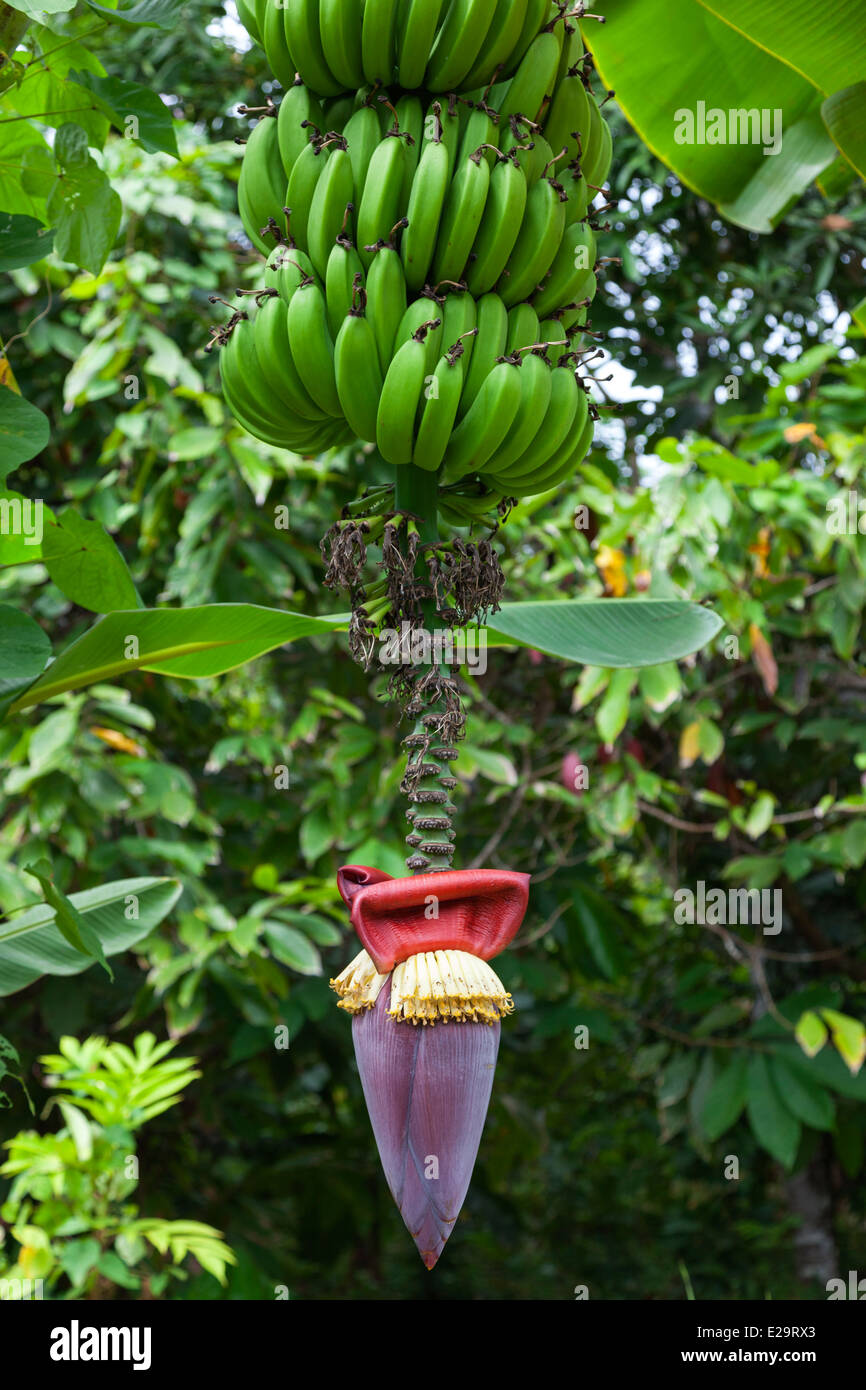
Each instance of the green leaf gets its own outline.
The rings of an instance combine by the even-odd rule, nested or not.
[[[227,604],[185,609],[147,609],[110,613],[67,648],[37,682],[12,706],[13,711],[29,707],[64,691],[76,689],[142,669],[182,678],[197,679],[224,673],[275,648],[309,635],[346,628],[346,615],[310,616],[244,604]]]
[[[105,174],[87,152],[87,135],[78,125],[66,124],[58,130],[55,145],[55,155],[61,173],[47,204],[47,214],[55,229],[55,249],[59,257],[97,275],[109,254],[119,230],[122,212],[121,202]]]
[[[828,1038],[828,1030],[818,1014],[810,1010],[803,1013],[797,1024],[795,1034],[796,1039],[807,1056],[814,1057],[821,1051]]]
[[[60,1100],[58,1104],[67,1127],[73,1140],[78,1159],[82,1162],[86,1162],[91,1158],[93,1151],[93,1135],[89,1121],[79,1109],[66,1100]]]
[[[70,1240],[63,1243],[59,1259],[60,1266],[68,1276],[74,1288],[80,1288],[84,1283],[87,1276],[99,1260],[101,1249],[99,1242],[91,1237],[83,1239]]]
[[[595,599],[589,600],[506,603],[487,623],[488,642],[498,646],[501,638],[577,664],[611,668],[636,668],[678,660],[701,649],[716,636],[723,624],[714,612],[689,602],[646,599]]]
[[[106,956],[113,956],[132,947],[162,921],[179,897],[182,887],[174,879],[149,877],[122,880],[68,896],[68,901],[97,937]],[[0,920],[0,997],[12,994],[43,975],[72,976],[87,969],[91,961],[65,940],[57,929],[55,909],[48,904],[40,904],[26,911],[14,913]]]
[[[0,483],[20,464],[28,461],[40,453],[48,444],[50,436],[50,424],[44,413],[6,386],[0,386]]]
[[[53,230],[45,227],[37,219],[24,215],[16,215],[0,212],[0,273],[28,266],[51,254],[54,235]]]
[[[321,975],[322,971],[321,957],[315,945],[304,934],[293,927],[272,920],[264,922],[263,933],[270,948],[277,959],[299,973],[305,975]]]
[[[776,1056],[768,1060],[772,1080],[779,1095],[783,1096],[786,1108],[805,1124],[817,1130],[831,1130],[834,1124],[835,1108],[832,1098],[825,1089],[815,1082],[807,1080],[781,1057]]]
[[[746,1081],[749,1056],[744,1052],[738,1052],[719,1074],[708,1092],[700,1117],[701,1126],[709,1139],[716,1140],[736,1122],[746,1105],[747,1096]]]
[[[768,793],[760,793],[751,807],[744,826],[746,832],[751,839],[756,840],[766,833],[772,823],[775,811],[775,798]]]
[[[100,5],[94,0],[85,0],[90,8],[112,22],[127,26],[144,26],[170,29],[177,22],[184,0],[139,0],[139,3],[123,9],[114,9]]]
[[[863,10],[861,0],[835,0],[832,9],[832,23],[827,23],[827,13],[816,9],[813,0],[700,0],[705,8],[737,30],[751,41],[800,73],[822,91],[833,92],[862,74],[866,65],[866,37],[863,26]]]
[[[95,97],[100,108],[121,134],[134,140],[149,152],[164,152],[177,157],[178,153],[173,117],[158,93],[150,88],[114,77],[100,77],[88,72],[69,73],[69,80],[88,89]]]
[[[619,0],[608,24],[585,23],[582,31],[605,86],[616,90],[618,103],[651,150],[687,185],[724,210],[726,216],[751,230],[769,231],[790,203],[835,156],[835,148],[820,122],[818,93],[805,77],[755,45],[694,0],[678,0],[675,25],[671,25],[670,0]],[[772,112],[782,112],[783,142],[779,153],[765,155],[763,133],[754,144],[734,128],[735,143],[708,143],[700,112],[770,111],[769,148],[773,148]],[[690,131],[683,113],[690,113],[695,127]]]
[[[827,129],[841,152],[862,179],[866,179],[866,81],[861,81],[833,94],[822,104],[821,113]]]
[[[595,722],[597,730],[604,743],[609,745],[614,744],[627,723],[630,704],[630,697],[637,680],[636,671],[627,669],[619,669],[612,674],[608,687],[596,713]]]
[[[113,981],[113,972],[108,965],[99,937],[76,907],[54,883],[52,866],[48,860],[40,860],[24,867],[26,872],[38,880],[42,888],[46,902],[54,911],[55,924],[66,941],[77,951],[99,962]]]
[[[115,544],[98,522],[86,520],[69,507],[57,516],[57,520],[46,527],[42,547],[42,557],[52,580],[68,599],[91,612],[104,613],[128,609],[138,604],[138,596],[125,562]]]
[[[27,614],[6,605],[0,605],[0,719],[4,715],[18,694],[32,684],[44,669],[51,653],[50,641],[38,623]]]
[[[747,1110],[752,1130],[759,1144],[785,1167],[791,1169],[796,1158],[801,1132],[800,1122],[783,1104],[774,1084],[767,1059],[763,1054],[755,1054],[749,1060],[746,1079],[747,1093]]]

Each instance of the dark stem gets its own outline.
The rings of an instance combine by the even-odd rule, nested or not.
[[[445,700],[432,684],[429,703],[420,695],[421,708],[416,708],[416,720],[412,731],[403,742],[407,750],[407,767],[401,787],[411,803],[407,815],[412,827],[407,842],[413,851],[405,863],[412,874],[446,871],[450,868],[455,846],[451,817],[456,808],[450,797],[456,783],[451,766],[457,751],[441,737],[437,726],[445,712]],[[435,472],[420,469],[411,464],[395,468],[395,511],[416,518],[421,550],[415,569],[415,576],[425,585],[429,578],[425,547],[436,545],[439,539],[437,516],[438,479]],[[421,623],[432,637],[439,622],[435,601],[431,595],[421,603]],[[414,671],[415,686],[432,670],[430,665],[420,665]],[[439,673],[446,679],[450,677],[449,668],[442,666]]]

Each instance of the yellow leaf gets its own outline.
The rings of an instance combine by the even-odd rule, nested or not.
[[[596,565],[602,577],[609,594],[616,597],[621,597],[626,593],[628,585],[625,570],[625,557],[622,551],[604,545],[599,548],[596,558]]]
[[[774,695],[778,687],[778,668],[770,644],[760,629],[754,622],[749,625],[749,635],[752,651],[752,658],[761,676],[765,691],[770,696]]]
[[[5,386],[20,395],[20,389],[15,378],[8,358],[4,355],[0,355],[0,386]]]
[[[815,431],[814,423],[808,422],[801,422],[787,427],[784,431],[784,437],[787,442],[792,443],[799,443],[804,439],[812,437]]]
[[[688,767],[694,764],[700,754],[700,721],[694,721],[683,729],[680,737],[679,750],[680,764],[684,767]]]
[[[146,751],[142,746],[118,731],[98,726],[90,726],[90,732],[114,749],[142,758],[146,756]]]

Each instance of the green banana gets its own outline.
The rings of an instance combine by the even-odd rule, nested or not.
[[[376,436],[377,446],[384,459],[395,466],[412,462],[415,440],[415,422],[427,372],[427,353],[424,341],[425,332],[423,326],[396,351],[387,372],[378,402]]]
[[[497,8],[497,0],[452,0],[444,23],[432,48],[426,71],[425,84],[430,92],[456,91],[463,83],[476,60]]]
[[[498,159],[491,173],[487,201],[466,271],[466,282],[472,294],[479,296],[491,290],[503,272],[516,243],[527,202],[527,186],[524,174],[513,158]]]
[[[343,413],[354,434],[359,438],[372,442],[376,442],[378,405],[383,387],[383,376],[380,368],[375,339],[370,323],[360,308],[351,310],[343,322],[336,339],[334,354],[336,384]]]
[[[362,289],[364,285],[362,266],[354,246],[346,235],[341,234],[337,238],[329,256],[325,278],[325,293],[329,326],[335,340],[345,318],[355,307],[358,289]]]
[[[504,122],[512,115],[523,116],[534,122],[538,121],[544,103],[554,88],[563,44],[563,37],[558,27],[539,34],[534,38],[510,83],[507,95],[500,108],[500,121]]]
[[[561,243],[565,226],[565,202],[561,187],[547,178],[542,178],[531,188],[527,201],[526,213],[514,248],[496,288],[508,308],[528,297],[550,269]]]
[[[534,352],[528,352],[523,356],[520,369],[521,385],[521,395],[519,407],[507,437],[485,465],[492,475],[517,462],[535,438],[542,427],[552,391],[551,369],[544,357]]]
[[[299,80],[286,90],[279,107],[277,118],[278,141],[285,178],[287,182],[297,160],[309,141],[308,126],[312,125],[319,129],[323,129],[324,119],[321,105]]]
[[[544,136],[556,153],[566,147],[570,159],[579,157],[581,150],[586,148],[590,130],[589,97],[580,77],[567,75],[557,86],[543,125]]]
[[[357,215],[357,237],[359,254],[365,267],[369,267],[374,253],[367,249],[380,241],[388,241],[394,228],[402,214],[402,194],[405,170],[406,152],[403,139],[397,135],[384,137],[373,154],[361,195]]]
[[[236,0],[239,19],[253,39],[263,47],[263,41],[254,6],[247,0]]]
[[[309,255],[319,275],[324,279],[331,252],[337,237],[347,230],[351,235],[351,211],[353,207],[354,185],[351,162],[343,140],[342,146],[337,144],[332,148],[321,176],[317,181],[310,207],[307,229],[307,238]]]
[[[315,405],[304,386],[289,349],[286,303],[277,296],[271,296],[260,303],[253,323],[255,349],[263,381],[268,393],[268,399],[279,402],[281,406],[303,420],[320,422],[329,418]]]
[[[550,399],[541,427],[521,458],[501,473],[484,471],[484,478],[493,486],[508,494],[513,483],[531,482],[568,437],[578,411],[580,391],[573,371],[568,366],[557,366],[551,370],[550,380],[551,388]]]
[[[381,124],[378,113],[369,105],[362,105],[353,114],[345,125],[344,134],[352,167],[354,186],[358,192],[364,188],[371,159],[382,138]]]
[[[378,82],[387,87],[392,82],[397,50],[396,25],[398,6],[397,0],[366,0],[363,17],[362,38],[362,66],[367,82],[374,85]]]
[[[439,361],[424,390],[426,400],[421,412],[412,458],[414,465],[428,471],[436,471],[442,463],[454,426],[463,386],[463,372],[459,366],[461,355],[456,344]]]
[[[426,67],[444,5],[445,0],[407,0],[398,25],[396,59],[398,84],[405,90],[412,90],[423,87]]]
[[[475,338],[471,361],[468,369],[459,411],[461,417],[470,409],[497,359],[504,354],[508,327],[508,314],[502,299],[493,292],[483,296],[477,303],[477,334]]]
[[[513,72],[520,66],[530,46],[549,17],[550,7],[549,0],[528,0],[527,8],[521,33],[509,60],[508,71]],[[491,92],[491,98],[493,106],[498,108],[498,100],[493,101]]]
[[[426,297],[422,297],[409,304],[398,326],[393,347],[394,355],[407,342],[411,340],[421,328],[426,326],[425,348],[428,372],[432,372],[440,355],[443,333],[443,321],[436,302]]]
[[[499,0],[489,28],[482,42],[480,52],[473,68],[462,81],[461,85],[469,89],[487,84],[492,77],[505,70],[520,39],[528,6],[528,0]]]
[[[491,170],[496,157],[497,129],[488,111],[480,108],[470,109],[467,117],[461,113],[462,131],[455,163],[460,165],[480,148],[484,148],[484,156]]]
[[[490,171],[482,151],[478,150],[459,166],[449,188],[442,216],[433,265],[432,280],[434,286],[448,280],[460,282],[473,246],[485,209],[490,181]]]
[[[540,288],[532,297],[532,303],[540,319],[549,317],[555,312],[572,303],[585,297],[596,260],[596,239],[593,231],[586,222],[577,222],[566,228],[558,250],[549,271]]]
[[[544,467],[528,477],[511,479],[509,486],[515,495],[532,496],[548,490],[571,476],[585,455],[592,440],[595,422],[588,416],[588,402],[584,392],[580,390],[577,410],[573,424],[566,438],[548,460]]]
[[[397,331],[407,307],[407,288],[400,256],[391,244],[387,244],[380,247],[374,255],[367,274],[366,292],[367,296],[366,313],[372,327],[378,351],[379,364],[383,373],[387,372],[393,355]]]
[[[287,42],[283,9],[270,0],[266,0],[263,9],[263,20],[261,25],[263,45],[270,68],[282,87],[288,92],[295,80],[296,66]]]
[[[315,404],[327,414],[339,417],[343,415],[336,384],[334,362],[334,346],[328,323],[325,297],[321,288],[313,282],[304,282],[289,302],[287,318],[289,345],[296,367],[305,387]]]
[[[476,302],[472,295],[466,292],[451,292],[446,297],[442,312],[442,342],[451,346],[462,341],[463,351],[458,356],[461,375],[465,380],[471,361],[476,338],[477,317]]]
[[[312,138],[297,160],[292,170],[285,195],[286,205],[290,210],[290,230],[292,238],[305,251],[309,251],[308,234],[310,211],[317,184],[324,171],[330,153],[320,139]]]
[[[405,144],[404,180],[400,207],[406,208],[410,197],[413,181],[420,159],[424,142],[424,111],[419,98],[415,93],[408,93],[401,97],[394,109],[395,121],[395,129],[399,131]]]
[[[364,84],[364,73],[361,58],[363,0],[320,0],[319,25],[323,56],[329,70],[345,89],[354,91]]]
[[[522,349],[540,343],[539,317],[530,303],[521,303],[508,312],[508,327],[504,355],[511,356]]]
[[[583,174],[591,191],[602,186],[601,174],[606,175],[609,170],[609,152],[611,147],[605,135],[606,124],[594,97],[590,95],[588,102],[589,118],[589,128],[580,163]]]
[[[316,279],[315,271],[309,258],[305,253],[292,246],[278,246],[270,255],[265,271],[264,279],[266,287],[275,289],[287,305],[293,295],[302,282],[307,279]]]
[[[280,218],[285,178],[278,142],[277,119],[267,115],[257,123],[250,134],[245,147],[238,185],[238,198],[242,221],[251,240],[267,255],[273,248],[261,237],[261,228],[266,226],[269,217]]]
[[[270,409],[264,397],[262,373],[255,346],[253,325],[247,320],[242,320],[235,327],[221,356],[221,369],[224,389],[232,411],[244,427],[257,436],[280,447],[293,448],[297,445],[317,445],[323,427],[321,423],[302,420],[283,410],[279,412]]]
[[[441,140],[426,142],[413,182],[407,210],[408,224],[402,238],[400,252],[408,288],[413,291],[420,291],[426,283],[437,243],[437,234],[448,188],[448,169],[449,163],[447,150]]]
[[[326,60],[322,43],[320,24],[320,0],[289,0],[282,8],[284,19],[286,41],[290,52],[294,57],[296,67],[304,83],[319,97],[337,96],[342,91],[344,86],[331,71]],[[344,5],[350,4],[350,0],[339,0]]]
[[[500,362],[495,365],[486,378],[475,400],[451,435],[445,455],[442,477],[444,482],[452,482],[470,472],[481,471],[488,460],[500,446],[510,430],[519,408],[521,397],[521,374],[519,366],[509,362]]]

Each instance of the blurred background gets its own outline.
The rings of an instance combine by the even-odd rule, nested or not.
[[[594,368],[603,421],[574,485],[518,507],[496,537],[512,600],[546,597],[682,596],[715,608],[726,627],[697,658],[636,673],[580,669],[527,650],[490,649],[487,674],[466,681],[469,725],[459,764],[457,867],[504,867],[533,874],[530,915],[499,970],[518,1007],[505,1023],[490,1112],[468,1201],[440,1264],[428,1275],[385,1188],[354,1062],[350,1024],[327,985],[358,949],[334,882],[342,862],[403,872],[400,736],[383,688],[350,661],[344,636],[308,638],[216,680],[187,682],[142,673],[55,700],[0,726],[0,899],[12,914],[38,897],[22,866],[44,856],[67,894],[127,876],[170,875],[183,886],[173,910],[106,974],[94,966],[72,980],[46,977],[1,1000],[0,1221],[0,1276],[44,1278],[53,1296],[296,1299],[571,1299],[581,1286],[600,1299],[826,1298],[826,1280],[866,1266],[864,1016],[866,857],[866,671],[863,637],[866,561],[866,366],[849,311],[864,295],[866,204],[860,187],[832,200],[813,188],[768,237],[737,229],[667,172],[609,104],[616,137],[606,268],[592,321],[604,353]],[[2,337],[30,328],[9,354],[22,393],[50,416],[52,442],[14,483],[55,510],[71,504],[114,536],[146,606],[247,602],[308,613],[340,611],[343,599],[323,590],[319,538],[357,491],[359,460],[346,451],[308,462],[261,444],[236,426],[220,399],[216,359],[204,350],[221,310],[208,299],[254,282],[261,259],[245,241],[235,207],[240,104],[280,95],[232,13],[191,0],[174,32],[108,30],[97,50],[112,73],[174,97],[180,160],[110,137],[103,162],[125,206],[120,241],[96,277],[54,259],[0,278]],[[699,884],[780,890],[783,930],[676,922],[674,892]],[[0,568],[0,602],[27,609],[62,646],[92,624],[36,563]],[[834,1034],[810,1063],[792,1033],[806,1014]],[[90,1115],[89,1140],[71,1109],[45,1108],[59,1079]],[[274,529],[278,506],[290,507],[290,530]],[[177,1046],[155,1055],[146,1034]]]

